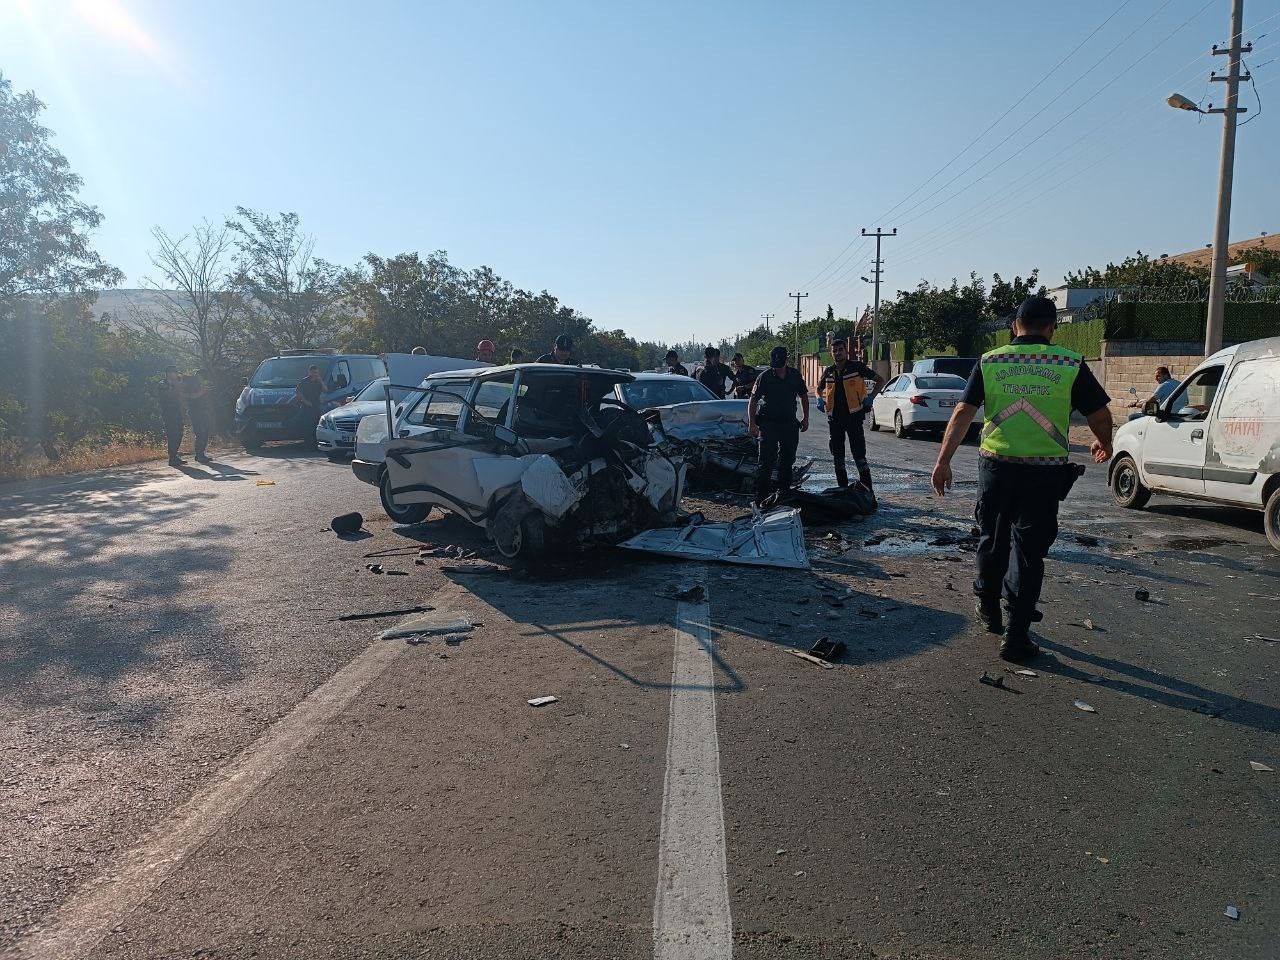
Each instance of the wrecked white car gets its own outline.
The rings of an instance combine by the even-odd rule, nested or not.
[[[424,379],[417,397],[397,408],[383,470],[384,500],[393,519],[400,520],[415,506],[424,514],[432,507],[444,508],[482,527],[505,558],[531,559],[551,549],[586,542],[617,542],[645,529],[675,523],[683,489],[686,465],[660,449],[645,418],[614,397],[615,385],[633,380],[631,373],[551,364],[522,364],[489,369],[437,374]]]
[[[691,484],[701,488],[725,488],[750,492],[754,490],[759,451],[758,443],[748,434],[748,400],[741,399],[711,400],[677,403],[653,408],[648,411],[650,418],[656,417],[655,433],[662,450],[671,456],[678,456],[689,465]],[[806,478],[813,465],[812,458],[797,458],[793,471],[793,481],[797,486]]]

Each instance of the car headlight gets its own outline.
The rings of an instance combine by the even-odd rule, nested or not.
[[[327,415],[320,418],[319,423],[323,428],[330,430],[334,429],[332,419]]]

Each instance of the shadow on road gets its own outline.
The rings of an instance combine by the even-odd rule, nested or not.
[[[1053,657],[1042,657],[1031,665],[1037,670],[1087,683],[1102,683],[1105,687],[1164,706],[1216,717],[1221,716],[1223,720],[1272,734],[1280,732],[1280,711],[1271,706],[1217,692],[1190,682],[1116,659],[1090,653],[1038,636],[1038,641],[1044,650],[1052,652]],[[1121,675],[1104,677],[1086,672],[1068,660]]]
[[[93,712],[120,709],[111,722],[145,722],[155,719],[170,702],[165,690],[143,688],[129,681],[130,673],[159,658],[197,661],[212,685],[238,677],[242,668],[233,647],[212,637],[215,616],[211,605],[190,602],[189,583],[211,579],[228,567],[234,553],[230,526],[203,523],[196,534],[185,536],[166,529],[163,542],[139,551],[137,540],[197,510],[216,496],[207,486],[173,482],[162,474],[134,471],[127,474],[98,474],[60,483],[43,493],[29,490],[0,497],[0,578],[7,588],[0,594],[0,702]],[[92,521],[78,520],[80,511],[91,511]]]

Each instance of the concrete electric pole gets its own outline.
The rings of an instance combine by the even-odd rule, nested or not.
[[[800,300],[809,296],[807,292],[802,294],[798,293],[793,294],[789,293],[788,296],[796,299],[794,338],[794,351],[793,360],[796,368],[799,369],[800,365],[799,352],[799,330],[801,311]]]
[[[1233,180],[1233,172],[1238,114],[1245,111],[1237,107],[1242,53],[1252,52],[1252,45],[1242,45],[1243,0],[1232,0],[1230,37],[1227,49],[1220,48],[1215,44],[1212,49],[1212,55],[1227,55],[1229,59],[1228,71],[1225,77],[1212,73],[1209,80],[1227,83],[1225,105],[1217,110],[1210,105],[1206,113],[1221,113],[1224,119],[1214,239],[1212,254],[1208,312],[1205,335],[1205,356],[1211,355],[1222,347],[1227,277],[1227,260]]]
[[[880,360],[879,339],[879,322],[880,288],[883,261],[881,257],[881,243],[883,238],[897,235],[897,229],[893,228],[892,232],[886,233],[879,226],[874,233],[870,233],[863,227],[860,233],[865,237],[875,237],[876,243],[876,251],[874,275],[874,296],[871,361],[872,370],[876,361]]]
[[[770,313],[759,315],[765,321],[766,331],[767,333],[771,333],[770,324],[770,320],[774,318],[777,315]]]

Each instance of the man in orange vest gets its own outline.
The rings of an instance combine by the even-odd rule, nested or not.
[[[872,490],[872,481],[866,454],[864,427],[865,410],[863,404],[868,395],[865,380],[870,378],[878,388],[884,382],[881,376],[864,364],[850,359],[846,340],[842,337],[832,339],[831,348],[834,363],[824,370],[817,389],[827,415],[830,433],[830,445],[838,487],[846,487],[849,481],[845,463],[845,444],[846,438],[858,472],[858,479],[868,490]]]

